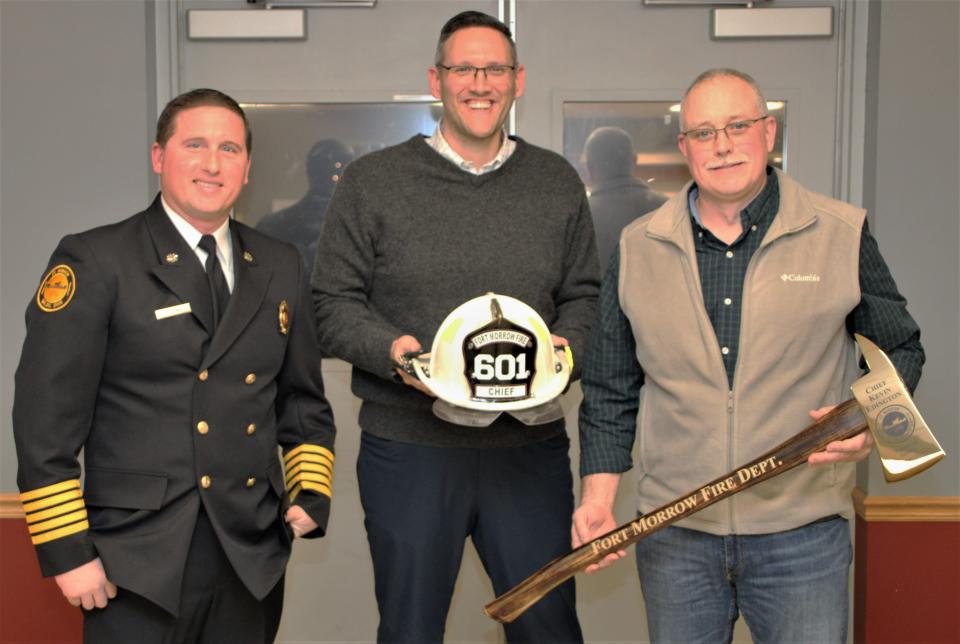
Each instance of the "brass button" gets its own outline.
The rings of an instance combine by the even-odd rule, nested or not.
[[[256,376],[254,373],[250,373],[248,374],[247,374],[244,380],[246,384],[250,385],[254,383],[256,380]]]
[[[201,381],[205,381],[209,378],[209,373],[207,369],[205,369],[198,373],[198,379]]]
[[[256,478],[252,477],[251,477],[246,480],[246,486],[249,488],[253,487],[256,483]]]
[[[204,435],[208,433],[209,429],[209,424],[205,421],[199,421],[197,424],[197,430],[199,433]]]
[[[212,478],[208,475],[203,475],[200,480],[201,487],[205,489],[210,487],[212,483]]]
[[[246,433],[249,435],[253,435],[256,430],[256,426],[254,423],[250,423],[246,429]]]

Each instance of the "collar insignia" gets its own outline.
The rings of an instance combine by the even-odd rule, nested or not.
[[[279,332],[284,335],[288,335],[290,326],[290,317],[288,304],[286,300],[282,300],[279,305],[278,310],[278,314]]]

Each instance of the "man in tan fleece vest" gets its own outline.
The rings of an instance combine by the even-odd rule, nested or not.
[[[859,374],[851,333],[867,335],[888,353],[911,390],[917,385],[924,358],[918,331],[866,225],[865,211],[807,190],[767,164],[777,127],[752,77],[732,69],[715,69],[698,76],[683,98],[678,144],[694,179],[666,204],[625,228],[603,283],[599,315],[585,359],[580,417],[582,501],[572,520],[575,546],[616,527],[612,508],[621,473],[632,467],[631,449],[638,439],[638,510],[645,513],[730,470],[794,434],[849,396],[848,386]],[[866,432],[850,440],[832,443],[805,466],[760,484],[654,534],[637,544],[637,563],[653,642],[730,642],[734,623],[741,611],[756,642],[845,642],[847,622],[847,583],[851,552],[848,524],[856,463],[872,451],[872,438]],[[592,568],[608,566],[626,553],[620,551]]]

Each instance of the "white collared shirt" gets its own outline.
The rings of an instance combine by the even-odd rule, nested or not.
[[[516,147],[516,142],[508,137],[506,129],[502,129],[502,143],[496,156],[489,162],[478,168],[474,163],[464,159],[451,147],[442,134],[442,120],[437,126],[433,135],[426,139],[427,143],[442,156],[456,165],[462,170],[473,174],[480,175],[496,170],[512,155]]]
[[[232,240],[228,217],[220,227],[212,233],[217,243],[217,255],[229,290],[232,294],[234,285],[233,256]],[[173,211],[161,195],[162,205],[167,215],[188,246],[193,249],[203,267],[207,258],[207,253],[198,246],[203,234],[196,229],[183,218]]]

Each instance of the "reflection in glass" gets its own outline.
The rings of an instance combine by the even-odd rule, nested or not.
[[[673,195],[691,178],[676,143],[679,130],[679,103],[656,101],[617,101],[613,102],[566,102],[563,107],[564,123],[564,155],[577,169],[588,190],[598,243],[601,265],[605,266],[616,245],[621,229],[635,218],[657,207],[665,198]],[[777,137],[770,158],[770,165],[783,169],[786,104],[781,101],[768,101],[768,112],[778,120]]]
[[[307,267],[313,267],[315,256],[315,247],[324,214],[334,189],[342,174],[343,170],[353,157],[352,150],[336,139],[320,139],[308,152],[305,164],[308,181],[307,193],[297,203],[278,211],[264,216],[255,224],[258,230],[278,239],[294,244],[300,252]]]
[[[325,211],[336,185],[350,161],[369,152],[401,142],[418,133],[432,134],[442,111],[437,103],[417,103],[284,104],[243,104],[254,138],[250,183],[241,194],[235,208],[235,218],[268,234],[296,245],[303,255],[306,266],[312,269],[316,243]]]
[[[582,159],[586,173],[585,182],[589,187],[589,202],[597,238],[597,245],[602,272],[606,270],[606,265],[619,240],[620,230],[640,214],[655,210],[668,198],[635,176],[636,154],[633,141],[628,132],[619,127],[603,126],[592,130],[584,145]]]

